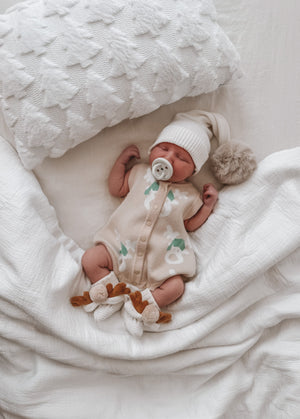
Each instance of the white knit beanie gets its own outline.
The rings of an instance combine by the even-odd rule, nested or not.
[[[186,150],[192,158],[195,165],[195,174],[198,172],[209,157],[210,151],[210,141],[213,136],[217,139],[220,146],[216,151],[212,157],[213,169],[217,178],[223,183],[230,184],[240,183],[248,178],[256,167],[255,157],[251,149],[243,144],[235,141],[230,141],[230,129],[228,123],[224,117],[220,114],[197,110],[194,110],[189,112],[177,114],[170,124],[163,129],[154,143],[150,148],[149,152],[157,145],[163,142],[175,144]]]

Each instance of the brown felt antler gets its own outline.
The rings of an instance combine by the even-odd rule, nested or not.
[[[89,292],[85,291],[87,292],[84,292],[83,296],[75,296],[71,298],[70,299],[71,305],[75,307],[76,307],[89,304],[93,302],[92,301],[89,295]]]
[[[127,287],[125,283],[121,282],[123,283],[118,283],[114,288],[111,283],[107,283],[106,287],[108,294],[108,298],[116,297],[121,295],[130,294],[131,290]],[[72,306],[77,307],[89,304],[93,302],[90,296],[88,291],[87,291],[85,292],[84,292],[83,296],[75,296],[70,299]]]
[[[171,321],[172,319],[172,315],[169,313],[164,312],[160,312],[159,314],[159,318],[156,323],[167,323]]]
[[[135,292],[130,294],[130,298],[134,307],[135,308],[137,312],[141,314],[145,308],[149,303],[148,301],[142,301],[142,295],[140,291],[135,291]]]
[[[113,287],[112,288],[112,284],[108,283],[106,287],[108,292],[108,297],[110,298],[122,295],[129,294],[130,294],[131,290],[127,287],[126,283],[122,282],[120,283],[119,283]]]
[[[134,307],[138,313],[142,314],[145,308],[149,303],[147,300],[143,301],[142,299],[142,295],[140,291],[136,291],[136,292],[130,294],[130,298]],[[169,313],[163,312],[160,311],[159,316],[159,318],[156,323],[167,323],[171,321],[172,317],[173,316]]]

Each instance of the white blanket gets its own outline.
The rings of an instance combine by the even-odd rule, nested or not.
[[[81,273],[80,260],[83,251],[59,229],[54,209],[50,205],[33,174],[25,170],[11,147],[1,138],[0,147],[0,315],[1,358],[0,411],[4,417],[49,418],[117,418],[142,417],[154,417],[163,409],[163,417],[212,418],[268,418],[297,417],[300,406],[300,321],[300,147],[276,153],[262,161],[253,177],[242,185],[223,189],[214,213],[200,230],[191,236],[197,256],[198,270],[196,278],[187,284],[185,294],[179,302],[169,307],[174,319],[170,324],[163,326],[159,333],[145,333],[142,338],[132,338],[124,329],[121,316],[117,314],[97,328],[92,316],[69,304],[69,297],[87,288],[87,282]],[[170,403],[170,379],[166,390],[164,376],[175,373],[174,386],[179,375],[186,381],[186,393]],[[105,413],[102,408],[107,408],[105,386],[98,391],[98,380],[106,380],[111,408]],[[132,375],[141,375],[140,381],[127,379],[121,391],[115,384]],[[162,380],[148,387],[151,375],[160,375]],[[152,409],[144,409],[148,402]]]

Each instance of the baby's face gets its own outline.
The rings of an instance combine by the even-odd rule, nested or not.
[[[149,160],[151,166],[153,161],[158,158],[164,158],[170,162],[173,168],[173,172],[172,177],[167,181],[175,182],[179,182],[183,181],[189,177],[194,173],[195,167],[194,163],[190,155],[187,151],[180,147],[174,144],[166,142],[164,142],[157,145],[151,150]]]

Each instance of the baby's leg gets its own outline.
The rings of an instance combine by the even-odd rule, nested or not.
[[[161,286],[152,291],[152,295],[160,308],[172,303],[182,296],[185,288],[184,281],[180,275],[176,275],[167,279]]]
[[[98,245],[93,247],[87,250],[84,254],[82,258],[82,266],[84,271],[89,279],[90,279],[91,283],[95,283],[107,275],[113,270],[113,266],[111,257],[107,249],[102,243]]]

